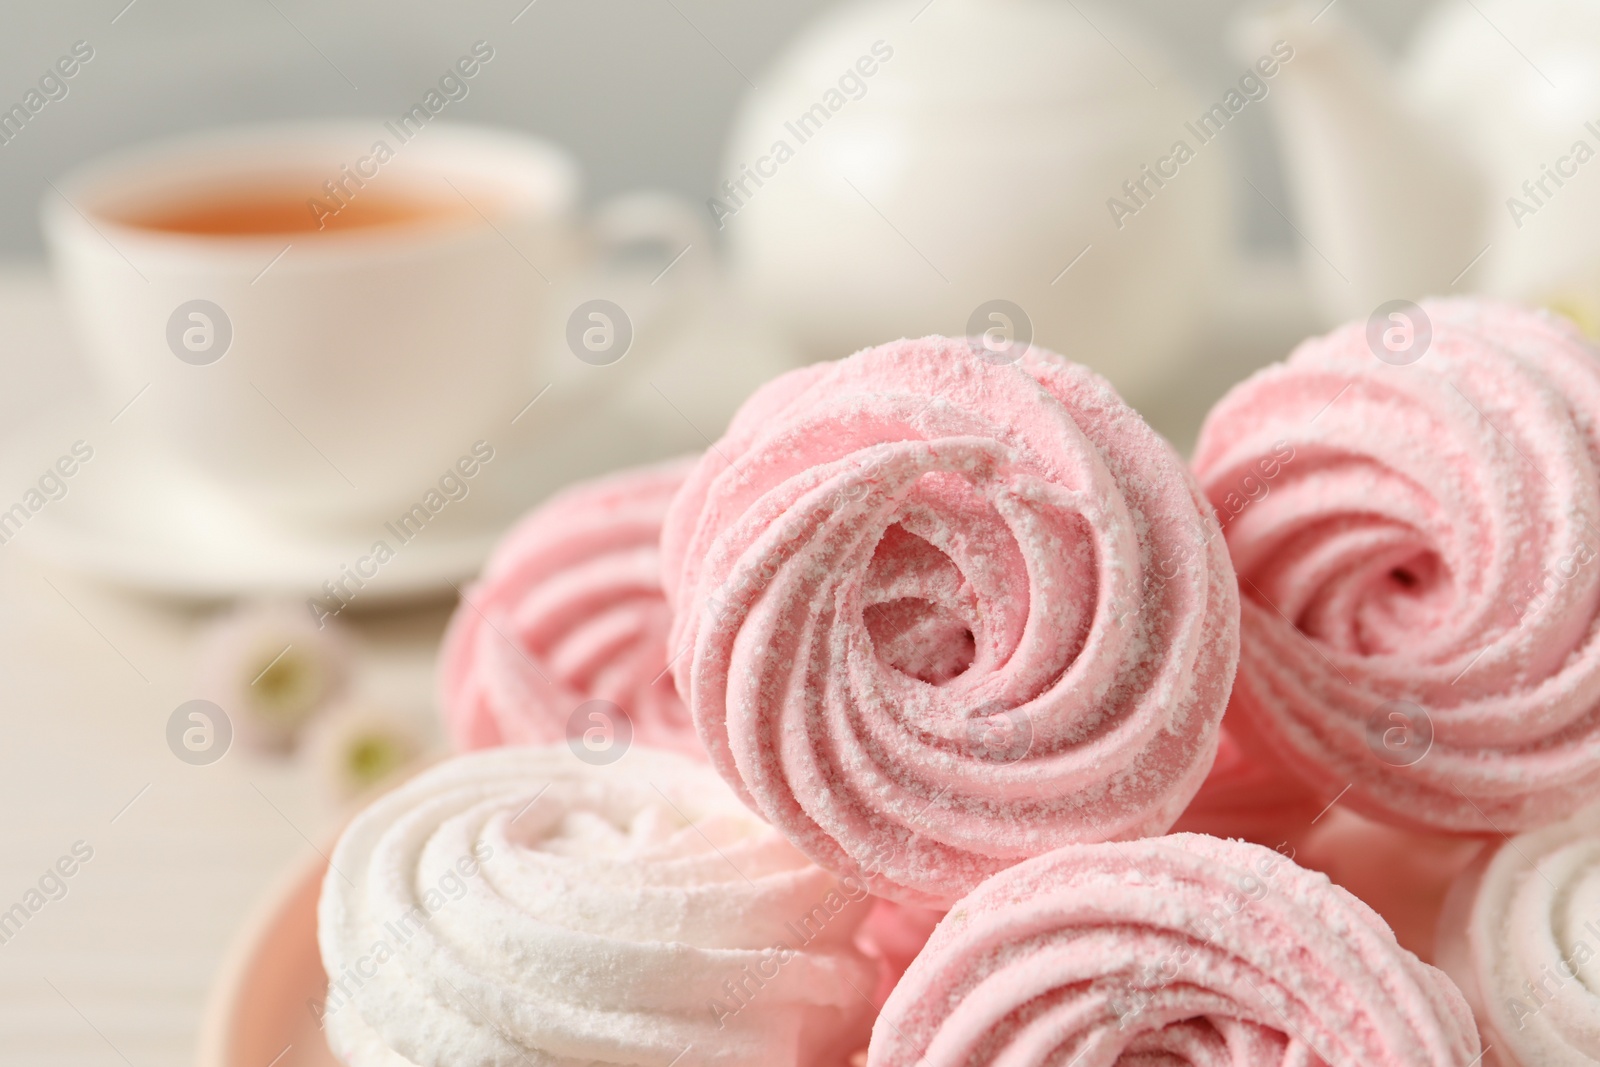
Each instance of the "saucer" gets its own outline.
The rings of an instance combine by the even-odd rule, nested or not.
[[[242,596],[319,597],[332,606],[326,585],[343,586],[353,608],[446,593],[478,572],[497,540],[527,510],[567,484],[626,466],[704,449],[719,435],[736,406],[757,386],[799,362],[787,346],[714,284],[690,305],[666,315],[615,366],[581,366],[534,397],[508,424],[483,429],[496,454],[469,480],[464,498],[446,501],[419,530],[400,521],[437,486],[454,458],[442,457],[436,474],[418,477],[413,494],[381,514],[322,529],[279,523],[191,475],[157,448],[137,395],[118,412],[79,398],[38,414],[0,446],[0,551],[15,545],[53,564],[135,590],[183,599],[214,600]],[[66,493],[29,512],[15,531],[3,519],[81,441],[94,455],[63,481]]]
[[[201,601],[245,596],[316,597],[336,606],[328,587],[341,587],[353,607],[412,599],[443,592],[476,575],[498,539],[527,510],[564,485],[624,465],[688,450],[685,433],[660,434],[659,424],[617,429],[609,413],[563,409],[554,388],[521,422],[543,416],[543,425],[510,427],[495,436],[493,457],[471,478],[450,480],[466,494],[454,500],[437,482],[452,471],[446,458],[432,480],[419,479],[412,499],[379,514],[320,530],[277,523],[182,470],[132,427],[113,422],[87,405],[55,410],[0,447],[0,548],[15,545],[55,565],[134,590]],[[43,503],[17,526],[2,517],[15,503],[27,510],[29,497]],[[65,456],[76,470],[70,477],[51,480],[48,475]],[[41,477],[66,489],[56,500],[39,491]],[[92,450],[92,458],[76,463],[73,447]]]
[[[503,447],[471,482],[464,499],[449,502],[425,524],[396,525],[404,506],[392,518],[375,517],[337,530],[305,530],[276,525],[175,469],[138,437],[85,406],[53,412],[6,443],[0,475],[0,511],[44,501],[17,526],[15,517],[0,528],[5,547],[16,546],[55,565],[133,589],[186,599],[207,600],[241,596],[327,596],[324,583],[343,583],[354,603],[395,601],[437,591],[475,575],[501,532],[531,503],[528,458]],[[65,456],[76,469],[71,477],[52,479],[48,475]],[[380,543],[389,549],[381,565],[373,555]],[[74,446],[93,453],[85,462],[72,454]],[[433,486],[419,486],[418,500]]]

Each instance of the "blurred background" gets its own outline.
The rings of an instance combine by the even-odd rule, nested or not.
[[[362,791],[440,747],[433,693],[434,649],[461,591],[514,518],[573,478],[710,445],[749,390],[787,368],[906,334],[938,332],[1049,346],[1102,372],[1182,452],[1227,387],[1315,331],[1432,294],[1488,292],[1554,307],[1593,331],[1600,313],[1600,63],[1600,4],[1570,0],[1323,0],[1275,6],[1226,0],[746,0],[508,0],[504,3],[67,0],[5,8],[0,49],[0,752],[0,1064],[187,1064],[216,1047],[217,1002],[237,973],[237,942],[269,888],[319,856]],[[79,168],[152,140],[255,123],[331,119],[358,148],[427,98],[468,54],[483,61],[439,102],[440,123],[519,135],[493,142],[557,188],[537,226],[487,211],[474,283],[425,285],[335,329],[307,309],[318,291],[352,300],[384,264],[338,269],[295,241],[225,266],[178,257],[115,223],[113,205],[133,171]],[[372,327],[379,317],[418,337],[498,285],[527,316],[526,352],[505,389],[473,371],[488,342],[405,357],[454,379],[388,373]],[[177,348],[170,322],[192,299],[217,300],[233,317],[209,379]],[[436,487],[444,514],[369,575],[366,552]],[[428,418],[381,420],[400,379],[464,428],[425,449]],[[427,128],[404,165],[448,167],[479,151]],[[244,438],[234,405],[254,400],[278,439]],[[395,482],[389,495],[340,510],[341,483]],[[604,358],[574,339],[621,322],[629,339]],[[469,492],[440,478],[478,448]],[[184,732],[193,724],[222,731],[202,758]],[[338,707],[302,732],[299,717],[326,702]],[[179,714],[201,697],[223,720]],[[289,496],[249,491],[270,474]],[[477,435],[467,393],[488,413]]]
[[[0,250],[19,258],[43,252],[33,210],[51,176],[105,151],[162,135],[233,122],[287,117],[391,115],[405,108],[468,43],[488,39],[499,50],[493,79],[483,79],[458,109],[463,120],[500,124],[557,140],[577,155],[597,197],[644,185],[672,189],[699,202],[718,184],[724,145],[739,101],[801,30],[836,4],[822,0],[738,4],[683,0],[674,3],[540,0],[519,17],[523,4],[349,3],[332,7],[289,0],[217,6],[193,0],[140,0],[118,18],[122,5],[68,1],[50,5],[12,5],[0,53],[18,96],[64,47],[85,38],[96,47],[92,78],[72,86],[72,103],[2,154]],[[1226,29],[1237,0],[1124,0],[1114,6],[1121,19],[1164,48],[1177,71],[1205,97],[1233,82],[1240,67]],[[1427,7],[1425,0],[1338,0],[1385,51],[1397,52]],[[1267,191],[1282,191],[1266,116],[1245,116],[1236,147],[1244,170]],[[1292,231],[1272,210],[1239,195],[1247,235],[1253,244],[1287,248]]]

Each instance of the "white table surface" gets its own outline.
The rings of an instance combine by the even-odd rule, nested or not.
[[[0,1067],[43,1064],[150,1067],[189,1065],[209,984],[241,922],[280,873],[326,843],[342,816],[296,763],[255,757],[238,746],[214,766],[196,767],[178,761],[166,747],[164,729],[171,710],[192,696],[194,639],[207,613],[112,590],[37,560],[26,530],[0,549],[0,875],[0,912],[16,902],[80,838],[94,848],[94,856],[70,881],[67,896],[44,907],[0,951]],[[54,404],[88,389],[51,288],[38,265],[0,267],[0,438]],[[1268,294],[1271,313],[1223,328],[1166,397],[1152,398],[1144,408],[1155,424],[1185,447],[1211,401],[1248,370],[1284,353],[1305,327],[1304,307]],[[439,603],[354,618],[361,651],[359,690],[430,723],[432,655],[449,606]],[[27,481],[0,485],[0,502],[17,500]],[[1266,285],[1288,292],[1281,267]]]
[[[295,761],[257,757],[237,745],[216,765],[197,767],[182,763],[166,748],[165,722],[176,705],[194,696],[193,642],[208,613],[119,592],[41,563],[29,552],[27,527],[0,552],[0,912],[18,902],[44,871],[81,839],[95,854],[68,882],[67,895],[42,907],[0,950],[0,1065],[175,1066],[192,1064],[196,1034],[210,981],[242,920],[285,868],[327,843],[341,812]],[[0,269],[0,430],[8,430],[85,387],[49,286],[38,267]],[[436,604],[357,619],[359,689],[401,711],[431,720],[431,657],[449,605]],[[15,501],[26,484],[0,485],[0,500]]]

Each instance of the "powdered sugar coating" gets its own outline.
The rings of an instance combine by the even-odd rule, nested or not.
[[[458,749],[562,741],[573,710],[590,699],[608,700],[630,718],[635,741],[704,759],[690,719],[666,671],[670,614],[660,586],[659,537],[667,506],[693,464],[690,458],[620,472],[571,487],[527,515],[501,540],[479,581],[465,592],[444,638],[439,667],[440,702],[449,732]]]
[[[714,765],[751,805],[823,867],[867,878],[873,892],[907,903],[942,908],[998,870],[1066,843],[1137,837],[1169,828],[1209,767],[1237,653],[1237,590],[1222,540],[1176,453],[1094,373],[1035,347],[1017,365],[991,365],[962,340],[931,337],[893,343],[782,376],[752,395],[676,496],[663,531],[663,580],[674,607],[674,671]]]
[[[1591,808],[1561,823],[1518,836],[1491,849],[1453,884],[1438,926],[1437,963],[1458,982],[1477,1016],[1484,1041],[1494,1049],[1484,1058],[1488,1067],[1584,1067],[1600,1061],[1600,861],[1600,809]]]
[[[1211,412],[1200,437],[1193,465],[1212,503],[1231,518],[1224,530],[1241,583],[1243,651],[1226,728],[1265,746],[1326,799],[1351,786],[1342,802],[1376,818],[1427,829],[1476,832],[1527,828],[1559,820],[1600,795],[1600,536],[1600,363],[1572,326],[1552,316],[1477,299],[1424,302],[1433,325],[1431,348],[1414,364],[1394,367],[1375,358],[1360,323],[1303,343],[1290,358],[1237,386]],[[1409,753],[1384,751],[1391,739],[1417,746]]]
[[[867,1067],[1046,1067],[1184,1063],[1202,1067],[1347,1067],[1467,1067],[1480,1049],[1468,1007],[1447,977],[1399,947],[1380,918],[1356,898],[1262,846],[1186,834],[1121,844],[1070,846],[1004,871],[954,906],[895,990],[874,1027]]]
[[[750,814],[705,765],[635,746],[620,762],[598,768],[577,760],[565,747],[493,749],[457,757],[423,774],[372,805],[347,828],[332,856],[319,904],[319,943],[332,984],[324,1024],[330,1046],[349,1067],[468,1067],[520,1063],[566,1066],[610,1064],[834,1067],[865,1041],[871,1008],[852,987],[870,989],[877,970],[851,943],[866,907],[846,903],[847,890]],[[805,941],[794,930],[817,913]]]

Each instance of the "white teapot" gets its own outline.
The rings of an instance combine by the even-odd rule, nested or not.
[[[1454,291],[1477,291],[1559,307],[1593,330],[1600,324],[1600,4],[1589,0],[1444,0],[1428,14],[1406,58],[1393,69],[1323,0],[1274,7],[1248,17],[1241,26],[1241,48],[1250,52],[1269,39],[1290,40],[1298,58],[1286,66],[1272,103],[1305,246],[1302,258],[1325,314],[1334,318],[1362,317],[1387,300]]]
[[[934,332],[1030,339],[1097,368],[1128,394],[1159,383],[1200,331],[1232,253],[1226,141],[1202,143],[1183,126],[1204,110],[1154,50],[1100,6],[1044,0],[866,0],[829,13],[807,31],[749,95],[736,120],[710,214],[726,237],[736,281],[815,358],[836,358],[868,344]],[[1182,139],[1190,149],[1177,159],[1173,147]]]

